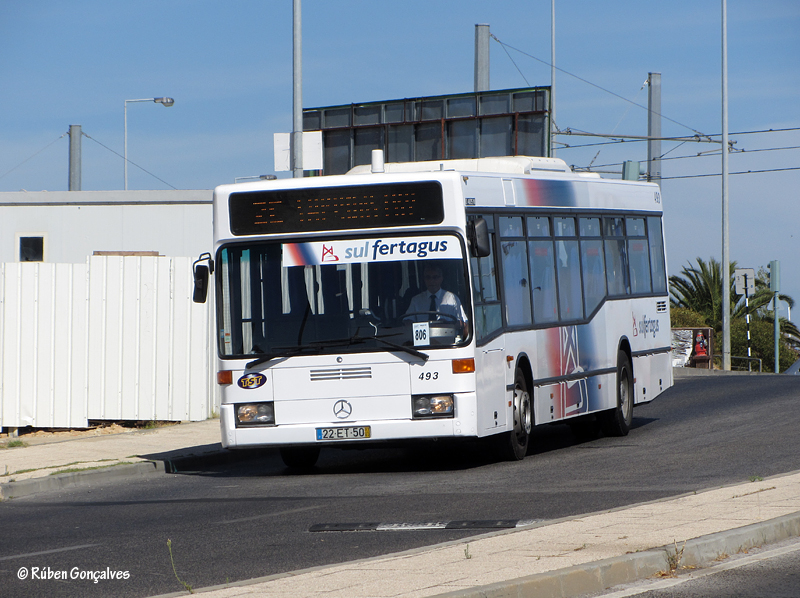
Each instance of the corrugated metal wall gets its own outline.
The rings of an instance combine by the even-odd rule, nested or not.
[[[15,263],[0,264],[0,427],[85,427],[89,420],[172,420],[195,421],[206,419],[218,408],[218,392],[213,380],[213,296],[206,305],[192,303],[191,257],[90,257],[87,264]]]

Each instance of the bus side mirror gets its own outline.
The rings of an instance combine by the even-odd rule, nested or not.
[[[209,276],[213,271],[213,260],[209,253],[203,253],[193,264],[194,289],[193,296],[193,302],[198,303],[205,303],[207,298]],[[200,264],[206,260],[209,264]]]
[[[491,247],[487,221],[482,216],[468,222],[468,237],[472,256],[480,258],[489,256],[491,253]]]

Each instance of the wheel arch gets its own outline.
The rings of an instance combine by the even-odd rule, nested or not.
[[[533,387],[533,379],[532,364],[527,354],[523,352],[518,355],[516,359],[516,368],[520,369],[524,375],[528,391],[532,393]]]
[[[618,346],[618,352],[623,352],[626,356],[631,370],[631,374],[633,377],[633,365],[632,352],[630,343],[629,339],[625,336],[620,338]]]
[[[517,356],[515,368],[520,369],[524,377],[531,402],[531,415],[534,427],[536,424],[536,414],[534,406],[534,391],[533,380],[534,380],[531,360],[524,351]]]

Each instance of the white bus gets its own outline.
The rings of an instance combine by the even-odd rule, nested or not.
[[[507,459],[524,459],[532,426],[560,422],[596,425],[612,436],[628,434],[634,405],[649,402],[672,384],[669,306],[659,186],[574,174],[561,159],[517,157],[387,164],[377,154],[373,166],[358,167],[345,175],[263,181],[217,187],[214,196],[214,255],[204,254],[195,264],[195,301],[205,301],[209,270],[215,277],[222,445],[229,448],[277,446],[288,466],[309,467],[316,463],[321,447],[406,440],[493,437]]]

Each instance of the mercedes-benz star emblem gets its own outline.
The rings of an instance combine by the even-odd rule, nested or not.
[[[352,405],[348,401],[344,400],[340,400],[335,403],[333,408],[333,412],[336,417],[340,419],[347,419],[351,415],[352,411]]]

